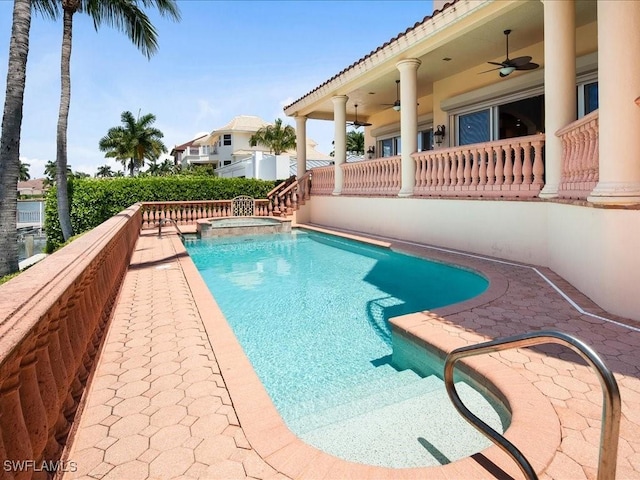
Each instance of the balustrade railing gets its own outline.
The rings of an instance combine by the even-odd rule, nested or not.
[[[268,197],[274,215],[286,216],[291,214],[298,209],[299,205],[303,204],[309,199],[310,177],[310,172],[306,172],[303,176],[298,179],[294,176],[287,180],[271,191]]]
[[[40,226],[43,222],[42,216],[42,212],[38,210],[39,211],[17,211],[17,223],[21,223],[40,224]]]
[[[312,174],[311,193],[315,195],[331,195],[335,187],[335,172],[333,164],[332,166],[321,167],[315,168],[311,170]]]
[[[503,140],[416,153],[412,155],[416,163],[416,171],[414,195],[419,196],[458,197],[464,196],[501,197],[536,197],[542,188],[544,180],[544,134],[520,137]]]
[[[562,140],[562,157],[561,161],[562,171],[558,194],[560,198],[585,199],[596,186],[599,178],[599,117],[598,110],[591,113],[559,130],[556,134]]]
[[[159,221],[166,219],[171,219],[178,225],[193,225],[200,219],[220,217],[233,216],[232,200],[214,200],[206,201],[201,201],[146,202],[142,203],[142,228],[157,228]],[[254,216],[268,216],[272,215],[272,206],[268,199],[256,199],[255,203]]]
[[[0,463],[3,469],[0,477],[19,480],[43,477],[35,470],[46,462],[54,462],[59,459],[96,356],[114,303],[140,231],[141,217],[140,207],[134,206],[120,213],[0,287],[0,295],[3,300],[0,306]]]
[[[343,172],[343,181],[342,194],[388,195],[393,196],[399,193],[401,186],[401,156],[393,156],[372,160],[368,160],[350,163],[345,163],[341,165]]]

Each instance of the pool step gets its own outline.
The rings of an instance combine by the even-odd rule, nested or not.
[[[490,442],[465,421],[455,410],[443,387],[391,404],[373,407],[357,415],[340,419],[336,417],[323,425],[316,421],[317,427],[297,434],[304,441],[336,456],[357,462],[401,468],[443,464],[455,459],[471,455],[489,446]],[[500,419],[497,414],[481,396],[465,384],[457,384],[458,390],[475,413],[494,428],[502,431]]]
[[[420,376],[411,370],[398,371],[389,365],[383,365],[343,379],[339,385],[333,384],[328,385],[320,391],[315,391],[312,396],[306,398],[295,404],[279,408],[280,413],[287,421],[346,403],[378,391],[396,388],[420,380]]]
[[[316,429],[337,423],[378,410],[378,409],[438,390],[443,390],[443,381],[435,376],[422,378],[411,372],[414,376],[404,373],[407,371],[398,373],[400,380],[389,378],[386,383],[382,381],[360,386],[357,392],[344,399],[341,403],[317,410],[311,413],[287,421],[288,425],[296,434],[300,435]]]

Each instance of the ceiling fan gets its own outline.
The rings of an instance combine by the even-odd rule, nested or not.
[[[499,70],[500,77],[505,77],[509,75],[514,71],[519,70],[532,70],[538,68],[538,64],[531,62],[532,57],[528,56],[523,56],[512,59],[509,58],[509,53],[508,38],[512,30],[508,29],[503,32],[506,37],[506,59],[502,62],[488,62],[489,64],[496,65],[498,67],[479,73],[486,73],[492,71]]]
[[[392,106],[392,108],[396,111],[400,111],[401,107],[400,103],[399,90],[399,86],[400,80],[396,80],[396,88],[397,92],[396,101],[392,104],[381,104],[383,105]]]
[[[356,129],[357,129],[362,126],[367,127],[373,125],[370,123],[365,122],[361,121],[358,121],[357,110],[358,105],[356,103],[355,106],[355,118],[354,122],[349,123],[346,125],[354,127]]]

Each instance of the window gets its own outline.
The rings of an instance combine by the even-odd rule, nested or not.
[[[544,95],[534,95],[498,105],[467,113],[463,113],[456,116],[457,137],[458,145],[465,145],[530,135],[544,132]]]
[[[224,166],[229,165],[233,162],[230,160],[224,160],[223,163]]]
[[[577,88],[578,102],[578,119],[594,111],[599,108],[598,91],[598,81],[579,84]]]
[[[231,140],[231,134],[224,134],[223,137],[223,145],[226,146],[230,146],[232,145]]]
[[[498,124],[498,134],[497,139],[504,139],[537,134],[544,131],[544,95],[537,95],[497,106]]]
[[[491,109],[485,109],[475,112],[457,116],[458,145],[464,145],[491,141]]]
[[[431,127],[430,129],[418,132],[418,142],[417,147],[419,152],[431,150],[433,149],[434,140],[433,137],[433,130]]]
[[[399,155],[401,154],[401,140],[399,135],[395,137],[387,138],[379,141],[378,151],[381,152],[381,157],[389,157]]]

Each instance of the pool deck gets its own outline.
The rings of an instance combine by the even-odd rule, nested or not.
[[[62,478],[128,479],[200,478],[204,479],[373,478],[523,478],[502,452],[492,452],[442,467],[391,470],[365,466],[336,459],[303,444],[283,425],[263,390],[256,386],[256,377],[176,235],[167,234],[159,238],[153,229],[140,236],[120,293],[97,366],[87,390],[72,440],[64,455],[78,470],[65,473]],[[544,329],[557,329],[574,335],[591,345],[614,372],[623,398],[616,479],[640,479],[640,324],[608,314],[547,268],[509,264],[386,239],[376,239],[395,248],[476,269],[492,280],[487,296],[431,313],[419,313],[405,320],[408,330],[418,325],[429,330],[443,346],[473,342]],[[547,465],[541,479],[596,479],[602,400],[600,382],[572,352],[555,344],[533,349],[519,349],[491,355],[491,361],[515,374],[502,378],[518,397],[519,383],[510,379],[520,378],[553,408],[551,416],[538,411],[517,414],[531,417],[537,428],[525,431],[535,465]],[[550,459],[542,452],[545,435],[556,436],[558,445]],[[576,310],[541,274],[562,290],[582,311]]]

